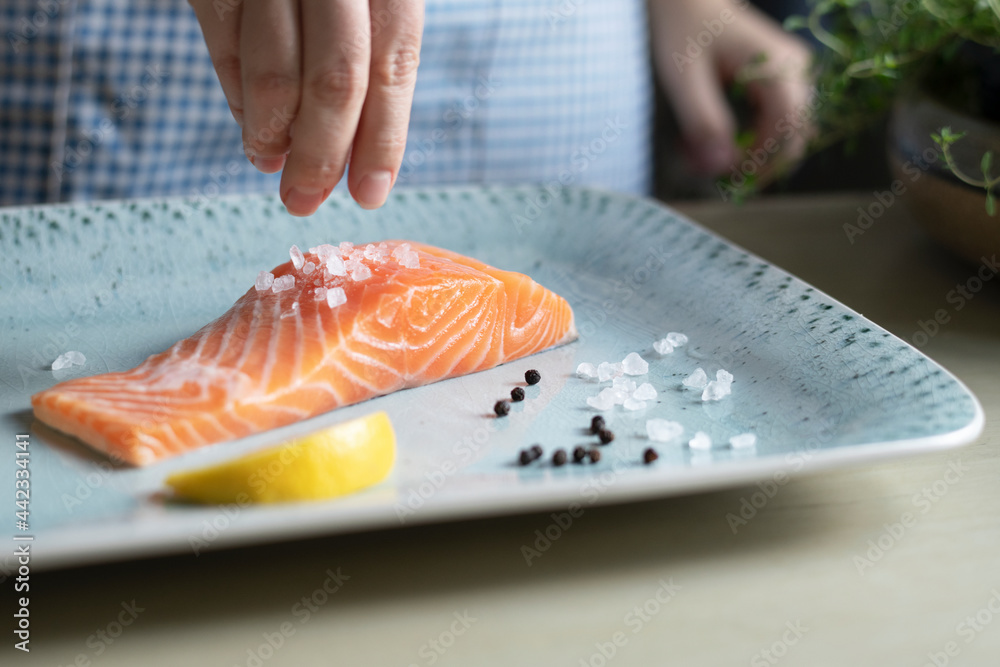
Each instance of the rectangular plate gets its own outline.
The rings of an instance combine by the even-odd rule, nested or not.
[[[32,565],[43,568],[514,512],[645,499],[749,483],[783,472],[807,471],[966,444],[978,436],[985,420],[978,401],[958,380],[906,343],[810,286],[651,201],[589,189],[469,188],[400,191],[378,212],[366,212],[336,195],[311,219],[292,219],[274,197],[238,197],[199,203],[174,199],[0,210],[0,324],[3,332],[0,379],[0,466],[9,496],[5,532],[35,536]],[[128,369],[222,314],[252,285],[257,272],[288,260],[288,246],[401,238],[432,243],[530,276],[570,300],[581,336],[577,342],[496,369],[382,397],[270,432],[204,449],[141,469],[115,467],[89,449],[33,420],[29,396],[66,378]],[[398,462],[388,481],[351,497],[325,502],[252,507],[198,507],[166,501],[163,481],[169,473],[231,458],[375,410],[388,411],[398,434]],[[616,438],[595,465],[514,465],[519,450],[538,442],[548,451],[595,443],[583,430],[594,413],[584,402],[602,387],[573,374],[579,362],[619,361],[634,350],[651,362],[647,380],[659,390],[657,401],[642,411],[605,413]],[[14,528],[14,441],[19,432],[30,436],[30,531]],[[708,404],[680,382],[696,368],[729,370],[735,377],[732,395]],[[656,444],[661,459],[651,466],[642,465],[646,420],[656,416],[682,422],[686,434],[674,444]],[[544,378],[504,420],[489,417],[493,403],[520,384],[528,368],[537,368]],[[670,330],[688,334],[691,344],[661,358],[650,345]],[[54,358],[69,349],[85,353],[85,367],[48,371]],[[759,444],[749,451],[730,449],[727,439],[742,432],[756,433]],[[716,443],[711,451],[692,451],[683,443],[702,430]]]

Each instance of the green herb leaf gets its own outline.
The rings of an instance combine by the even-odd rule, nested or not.
[[[985,204],[986,206],[986,210],[989,216],[994,217],[996,212],[995,198],[992,192],[988,192],[987,195]]]
[[[981,169],[986,180],[989,181],[990,177],[989,173],[990,171],[992,160],[992,151],[987,151],[982,158],[981,165]]]

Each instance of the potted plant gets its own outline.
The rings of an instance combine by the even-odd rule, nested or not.
[[[1000,12],[1000,0],[906,0],[898,1],[820,0],[813,3],[809,16],[796,16],[786,21],[786,29],[807,29],[822,45],[815,58],[816,86],[824,103],[816,108],[817,146],[850,138],[890,113],[888,155],[895,179],[879,203],[884,208],[901,199],[935,239],[973,262],[1000,249],[1000,216],[996,216],[996,190],[1000,190]],[[871,212],[858,218],[858,230],[875,222]]]

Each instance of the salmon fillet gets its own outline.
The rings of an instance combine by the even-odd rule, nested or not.
[[[141,466],[193,449],[275,428],[384,394],[490,368],[577,338],[571,309],[566,301],[523,274],[500,270],[479,261],[432,246],[397,241],[354,247],[348,243],[319,246],[304,254],[292,247],[292,260],[260,275],[254,285],[220,318],[133,369],[66,381],[31,397],[36,418],[119,460]]]

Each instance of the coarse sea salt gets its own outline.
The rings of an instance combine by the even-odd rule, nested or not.
[[[292,245],[289,250],[289,254],[293,265],[296,270],[298,270],[302,268],[304,264],[304,255],[297,245]]]
[[[698,431],[687,444],[691,449],[704,450],[712,449],[712,441],[708,434],[702,431]]]
[[[683,346],[689,342],[689,338],[685,334],[676,332],[669,332],[664,339],[671,344],[675,348]]]
[[[597,375],[597,368],[591,363],[587,362],[583,362],[578,365],[576,372],[577,376],[586,379],[594,379]]]
[[[635,381],[627,377],[621,376],[613,379],[612,386],[613,388],[622,390],[628,393],[629,395],[636,390],[636,385]]]
[[[323,287],[317,287],[314,293],[314,300],[319,301],[325,300],[327,293],[327,289]]]
[[[624,409],[630,411],[635,411],[645,409],[647,404],[646,401],[634,398],[635,397],[629,397],[622,404]]]
[[[83,366],[86,361],[85,355],[78,351],[69,351],[58,356],[51,364],[51,370],[55,371],[65,369],[76,365]]]
[[[655,341],[653,344],[653,350],[662,356],[670,354],[674,351],[674,345],[665,338]]]
[[[328,259],[336,253],[337,253],[338,249],[330,244],[321,244],[318,246],[309,250],[316,254],[321,264],[326,263]]]
[[[602,362],[597,366],[598,380],[601,382],[605,382],[623,374],[624,370],[622,365],[620,362],[616,363]]]
[[[757,438],[755,434],[751,433],[744,433],[732,437],[729,439],[729,443],[732,448],[737,449],[751,448],[756,446]]]
[[[327,260],[325,266],[326,271],[332,276],[345,276],[347,272],[346,264],[342,258],[336,255],[331,255]]]
[[[352,242],[345,241],[339,243],[338,249],[342,255],[347,255],[353,251],[354,247]]]
[[[693,373],[682,381],[682,384],[686,387],[694,389],[704,389],[708,383],[708,376],[702,368],[697,368]]]
[[[622,360],[622,369],[625,374],[633,376],[647,374],[649,365],[637,352],[631,352]]]
[[[274,276],[271,272],[265,271],[260,271],[255,282],[255,289],[258,291],[265,291],[271,288],[274,282]]]
[[[708,384],[703,391],[702,396],[702,401],[717,401],[730,394],[731,394],[731,383],[715,380],[708,383]]]
[[[716,377],[717,381],[731,384],[734,380],[734,376],[730,373],[723,369],[717,371]]]
[[[659,418],[647,420],[646,425],[647,436],[650,440],[660,442],[668,442],[680,436],[684,430],[683,426],[677,422]]]
[[[272,289],[274,293],[277,293],[291,289],[295,286],[295,277],[287,273],[286,275],[273,279]]]
[[[315,271],[317,267],[313,262],[309,261],[304,264],[303,268],[303,272],[305,275],[309,275]]]
[[[612,399],[606,396],[603,393],[596,396],[587,397],[586,401],[587,405],[596,410],[601,411],[606,411],[612,409],[615,404]]]
[[[328,290],[327,289],[326,296],[327,303],[330,308],[335,308],[346,303],[347,299],[344,289],[340,287],[336,287]]]
[[[655,399],[657,397],[658,393],[655,388],[649,382],[639,385],[632,394],[632,398],[638,400],[646,401]]]
[[[371,277],[372,273],[368,266],[363,263],[349,261],[348,264],[351,279],[355,281],[363,281]]]

